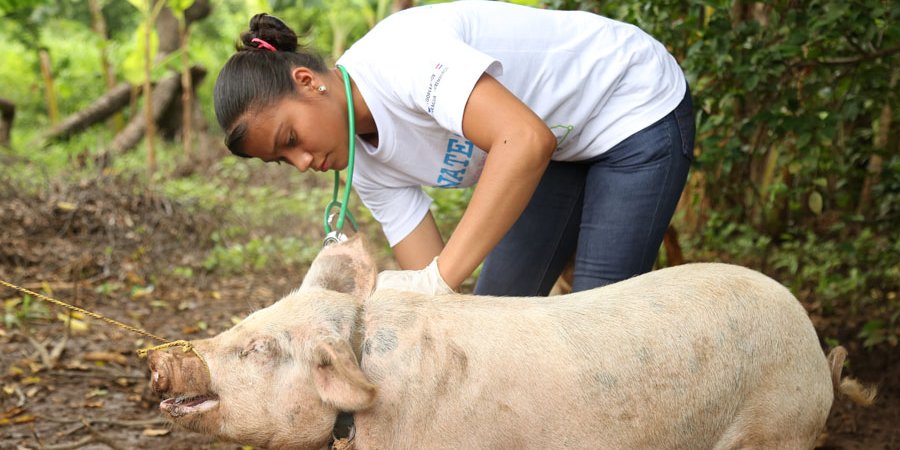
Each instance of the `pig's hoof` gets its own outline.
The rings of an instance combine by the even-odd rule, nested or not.
[[[159,407],[161,411],[175,418],[191,414],[202,413],[210,410],[216,407],[219,401],[216,397],[205,395],[192,396],[186,395],[180,395],[162,401]]]

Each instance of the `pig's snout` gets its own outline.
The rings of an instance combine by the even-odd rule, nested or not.
[[[208,412],[218,406],[218,396],[210,391],[211,382],[209,374],[203,361],[193,353],[186,353],[177,349],[173,349],[169,351],[150,351],[148,355],[148,361],[150,372],[150,385],[152,390],[166,397],[159,405],[161,411],[171,419]]]
[[[150,384],[151,389],[157,393],[165,393],[169,391],[170,387],[171,371],[170,367],[167,363],[167,353],[162,352],[155,350],[151,350],[148,354],[148,362],[151,375]]]
[[[149,351],[148,360],[150,372],[150,386],[156,392],[162,394],[183,394],[188,393],[197,394],[210,392],[210,381],[209,374],[203,361],[193,353],[186,353],[177,349],[167,351]]]

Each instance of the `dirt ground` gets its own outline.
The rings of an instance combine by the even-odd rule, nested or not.
[[[198,338],[219,333],[253,310],[266,306],[298,285],[305,267],[278,267],[262,272],[220,277],[197,270],[187,279],[174,267],[201,267],[219,221],[216,214],[199,215],[153,194],[133,195],[123,181],[92,181],[73,186],[52,187],[39,196],[25,196],[0,181],[0,278],[136,326],[170,339]],[[156,342],[94,319],[74,320],[66,327],[67,311],[35,300],[27,309],[21,304],[22,294],[0,286],[0,299],[4,300],[6,319],[0,329],[0,449],[241,449],[238,445],[219,442],[166,425],[156,409],[159,399],[148,389],[146,364],[133,351]],[[864,410],[841,400],[836,401],[820,449],[875,450],[900,449],[900,360],[897,349],[864,350],[852,340],[858,324],[846,322],[840,310],[825,318],[813,311],[813,320],[821,336],[836,337],[848,347],[851,362],[845,373],[880,387],[880,397],[875,406]]]

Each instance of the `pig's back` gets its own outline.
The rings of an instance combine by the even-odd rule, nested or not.
[[[396,417],[396,429],[433,441],[435,435],[454,437],[448,444],[471,448],[708,448],[748,445],[747,436],[768,436],[774,423],[790,421],[793,430],[820,429],[832,400],[829,371],[813,328],[803,308],[783,286],[756,271],[724,264],[692,264],[656,271],[606,287],[566,296],[543,298],[519,298],[456,296],[436,299],[379,291],[366,303],[366,337],[362,355],[364,372],[381,388],[377,407],[385,417]]]

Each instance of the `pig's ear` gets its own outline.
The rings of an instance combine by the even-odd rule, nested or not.
[[[330,245],[322,249],[313,262],[300,288],[315,287],[350,294],[361,300],[367,298],[374,288],[377,272],[375,263],[367,248],[367,243],[362,235],[358,234],[345,242]]]
[[[316,346],[314,352],[312,369],[314,382],[321,399],[343,411],[355,411],[364,409],[369,407],[375,399],[376,391],[376,386],[370,383],[361,370],[355,356],[347,342],[333,337],[328,337],[321,340]]]

